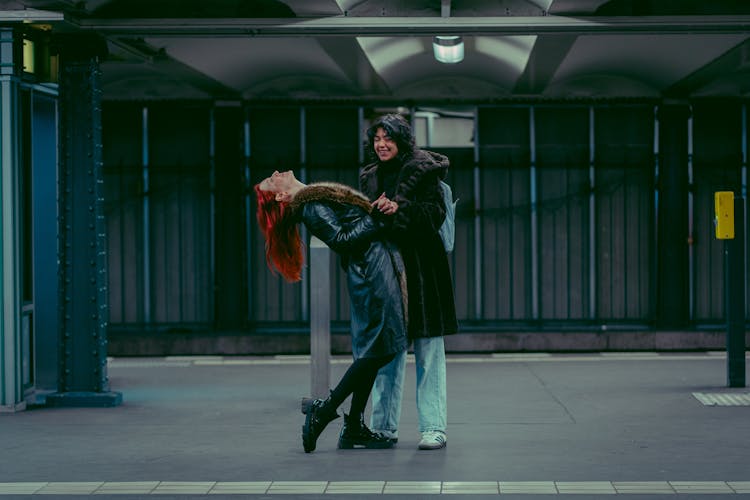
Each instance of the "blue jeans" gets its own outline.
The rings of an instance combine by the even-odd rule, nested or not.
[[[416,366],[416,399],[419,427],[419,432],[434,431],[445,431],[447,423],[446,368],[444,342],[443,337],[415,338],[414,351]],[[402,351],[395,359],[379,370],[372,392],[372,400],[371,429],[379,431],[387,431],[397,438],[401,409],[406,361],[406,351]]]

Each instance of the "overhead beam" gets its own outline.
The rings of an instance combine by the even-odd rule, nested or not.
[[[313,19],[242,19],[232,18],[210,19],[70,19],[71,23],[83,30],[91,30],[106,35],[199,36],[224,37],[343,36],[431,36],[437,33],[444,35],[482,35],[577,34],[711,34],[750,33],[750,15],[737,16],[688,16],[566,17],[560,16],[460,18],[456,17],[329,17]]]
[[[343,14],[342,10],[336,1],[337,0],[285,0],[284,3],[293,10],[295,14],[299,17],[326,16],[339,15]]]
[[[547,87],[578,37],[574,35],[556,35],[544,37],[538,37],[529,57],[524,71],[519,78],[513,91],[513,95],[534,95],[541,94]]]
[[[441,0],[441,17],[446,18],[450,17],[451,13],[451,0]]]
[[[60,12],[32,9],[24,9],[22,10],[0,10],[0,22],[5,23],[19,23],[42,22],[59,22],[64,21],[64,14]]]
[[[391,90],[373,67],[370,60],[356,40],[350,38],[344,39],[321,37],[317,41],[330,57],[356,86],[365,94],[390,94]]]
[[[721,56],[712,61],[671,86],[662,92],[665,97],[686,97],[698,91],[711,83],[719,77],[728,75],[739,69],[744,68],[750,55],[750,39],[747,39]]]
[[[241,93],[211,78],[197,70],[173,58],[163,51],[152,47],[140,39],[136,39],[112,37],[109,41],[118,48],[124,51],[148,65],[151,69],[160,74],[183,81],[197,89],[217,98],[226,99],[237,99],[241,98]]]

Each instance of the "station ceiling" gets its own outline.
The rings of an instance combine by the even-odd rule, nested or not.
[[[108,53],[102,64],[105,100],[219,99],[224,100],[339,100],[475,102],[539,99],[687,99],[701,97],[746,97],[750,95],[750,2],[735,0],[233,0],[94,0],[87,1],[5,0],[0,21],[20,20],[32,24],[48,23],[54,31],[98,33],[107,40]],[[465,60],[456,64],[443,64],[433,58],[432,40],[434,35],[461,35],[465,45]]]

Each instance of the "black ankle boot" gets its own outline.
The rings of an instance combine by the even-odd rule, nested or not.
[[[325,400],[317,399],[313,400],[309,405],[302,410],[306,415],[305,421],[302,427],[302,434],[304,452],[309,453],[315,450],[317,439],[328,424],[333,420],[339,417],[334,408],[331,408],[330,397]]]
[[[363,415],[348,415],[344,414],[344,425],[340,434],[338,445],[338,449],[352,449],[356,447],[361,447],[369,449],[384,449],[393,447],[393,442],[385,436],[381,434],[373,432],[365,426]]]

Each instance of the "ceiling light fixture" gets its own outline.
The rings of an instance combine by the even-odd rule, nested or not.
[[[436,60],[443,63],[452,64],[457,63],[462,61],[464,57],[464,46],[462,36],[435,36],[433,39],[433,46],[434,56]]]

